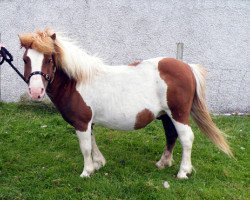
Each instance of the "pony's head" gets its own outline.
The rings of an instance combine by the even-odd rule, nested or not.
[[[59,52],[59,48],[56,42],[56,33],[49,29],[44,30],[46,31],[38,31],[34,33],[31,33],[19,35],[20,43],[21,41],[21,46],[25,48],[25,52],[23,56],[24,66],[24,76],[28,83],[28,92],[32,99],[36,100],[40,100],[44,97],[46,88],[51,81],[53,80],[56,67],[56,60]]]
[[[86,83],[92,81],[93,77],[103,71],[103,64],[102,60],[96,57],[87,54],[84,50],[79,47],[73,42],[50,29],[45,29],[45,31],[37,31],[33,33],[30,33],[19,35],[21,46],[25,48],[25,52],[23,57],[24,63],[24,75],[28,83],[29,87],[29,95],[34,99],[38,100],[42,99],[45,94],[46,88],[51,81],[53,80],[54,76],[55,69],[59,68],[63,70],[69,78],[76,80],[78,82]]]

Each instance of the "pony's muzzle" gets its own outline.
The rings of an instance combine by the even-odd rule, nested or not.
[[[30,97],[34,100],[42,100],[45,94],[45,89],[42,87],[29,87],[29,92],[28,92]]]

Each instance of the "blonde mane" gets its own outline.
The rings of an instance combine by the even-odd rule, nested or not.
[[[84,50],[79,47],[67,38],[58,33],[56,33],[50,29],[45,29],[45,31],[37,31],[33,33],[28,33],[19,35],[21,46],[27,48],[25,49],[31,48],[36,50],[41,53],[46,54],[55,54],[56,63],[57,67],[61,68],[69,77],[74,79],[80,82],[87,82],[91,81],[94,77],[96,75],[103,71],[103,67],[104,65],[101,59],[87,54]]]

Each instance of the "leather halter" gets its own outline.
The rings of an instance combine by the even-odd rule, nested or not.
[[[54,55],[52,55],[53,67],[53,72],[52,76],[53,75],[51,79],[51,76],[48,74],[46,74],[41,71],[35,71],[31,73],[30,74],[28,77],[28,79],[26,81],[29,85],[30,79],[33,75],[40,75],[44,77],[46,81],[48,81],[49,84],[52,83],[53,79],[54,81],[54,75],[56,71],[56,67],[54,57]]]

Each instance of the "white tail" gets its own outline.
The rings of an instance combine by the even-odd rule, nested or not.
[[[205,99],[205,80],[206,72],[204,68],[200,65],[192,64],[190,66],[192,69],[196,82],[196,93],[194,97],[191,113],[192,116],[194,120],[200,129],[217,147],[225,153],[231,157],[233,157],[233,154],[224,136],[225,134],[219,130],[219,129],[213,122],[208,110]]]

